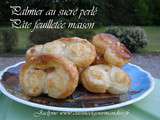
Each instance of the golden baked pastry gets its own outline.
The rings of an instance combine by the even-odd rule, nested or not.
[[[95,93],[103,93],[108,92],[114,94],[119,94],[126,93],[129,89],[131,83],[128,75],[122,69],[118,68],[126,64],[131,57],[131,53],[127,49],[116,37],[110,34],[100,33],[102,34],[95,35],[91,43],[85,39],[82,39],[77,37],[67,38],[63,38],[47,43],[43,45],[36,45],[27,50],[26,55],[26,62],[22,68],[19,78],[20,80],[20,85],[23,89],[24,93],[30,96],[37,96],[43,93],[48,94],[48,96],[58,99],[66,98],[72,94],[76,88],[78,84],[79,80],[79,74],[81,77],[81,81],[84,87],[89,91]]]
[[[89,42],[85,39],[82,39],[77,37],[73,37],[71,38],[63,38],[56,40],[52,42],[47,42],[49,43],[44,44],[42,49],[37,49],[34,47],[27,51],[26,59],[27,58],[28,58],[35,55],[34,53],[38,53],[41,52],[41,54],[49,54],[62,56],[68,58],[70,60],[78,67],[78,68],[80,72],[82,68],[83,69],[89,66],[94,60],[96,56],[96,51],[94,46]],[[35,51],[37,51],[32,54],[33,48]]]
[[[26,55],[26,61],[30,60],[28,59],[33,59],[41,54],[43,49],[43,45],[36,45],[27,50]]]
[[[124,71],[117,67],[110,67],[106,65],[100,64],[98,65],[96,65],[88,67],[81,75],[81,80],[84,87],[89,91],[95,93],[105,93],[106,91],[113,94],[120,94],[125,93],[129,90],[130,84],[130,79],[126,73]]]
[[[127,73],[125,72],[121,69],[117,67],[112,67],[112,70],[111,68],[109,72],[110,78],[111,83],[110,81],[110,87],[108,89],[109,92],[113,94],[122,94],[128,92],[129,89],[131,84],[131,81]]]
[[[46,54],[50,54],[53,55],[51,54],[62,56],[64,56],[65,48],[66,47],[64,43],[58,39],[59,40],[55,40],[51,42],[49,42],[43,45],[43,49],[42,53]]]
[[[82,72],[81,77],[81,81],[84,87],[89,91],[95,93],[105,93],[108,88],[109,88],[110,84],[109,72],[108,72],[110,68],[109,66],[101,64],[97,65],[96,65],[88,67],[87,69]]]
[[[98,34],[94,36],[93,35],[92,43],[95,47],[98,54],[103,55],[104,55],[104,53],[107,47],[111,46],[117,42],[119,41],[116,37],[110,34],[109,34],[102,33]]]
[[[96,35],[93,37],[92,44],[95,45],[97,53],[98,53],[98,56],[101,56],[101,60],[100,61],[104,61],[103,65],[104,64],[105,64],[121,67],[125,64],[128,63],[128,62],[131,57],[132,56],[130,52],[123,44],[119,42],[118,38],[117,38],[114,36],[110,34],[101,33],[101,34]],[[97,58],[95,62],[95,63],[99,63],[99,61]]]
[[[106,48],[104,55],[104,59],[107,64],[115,66],[121,67],[127,63],[128,63],[131,58],[131,56],[132,56],[130,52],[122,43],[118,42],[117,43],[112,45],[113,46],[107,47]]]
[[[21,70],[19,78],[20,80],[20,84],[25,94],[29,95],[30,96],[37,96],[43,93],[49,94],[48,95],[48,96],[59,99],[68,97],[69,96],[73,93],[78,84],[78,77],[79,75],[76,67],[72,62],[65,58],[54,55],[47,55],[43,54],[45,55],[40,55],[29,60],[24,65]]]

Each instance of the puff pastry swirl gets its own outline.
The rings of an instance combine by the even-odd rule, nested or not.
[[[101,61],[104,61],[103,64],[105,64],[121,67],[125,64],[128,63],[128,62],[132,56],[130,52],[124,45],[125,44],[120,43],[120,41],[114,36],[110,34],[100,33],[102,34],[98,34],[93,37],[92,44],[95,45],[97,53],[98,53],[98,57],[102,59],[99,60],[97,57],[95,63],[102,63]]]
[[[129,90],[131,82],[129,77],[124,71],[117,67],[110,67],[106,65],[100,64],[98,65],[96,65],[88,67],[81,75],[81,80],[84,87],[89,91],[95,93],[103,93],[108,92],[114,94],[120,94],[125,93]]]
[[[40,46],[35,46],[29,49],[27,52],[26,56],[27,60],[30,59],[34,58],[37,54],[46,54],[57,55],[65,57],[74,63],[78,68],[81,72],[81,69],[83,69],[89,66],[94,60],[96,56],[96,52],[95,48],[90,42],[85,39],[83,39],[76,37],[72,37],[74,38],[63,38],[53,41],[54,42],[49,42],[43,45],[44,46],[38,45]]]
[[[72,62],[65,58],[54,55],[40,55],[36,57],[33,58],[35,59],[31,59],[26,63],[25,63],[21,70],[19,78],[20,80],[20,84],[25,94],[29,95],[30,96],[37,96],[43,93],[49,94],[48,95],[48,96],[59,99],[61,98],[65,98],[71,95],[74,91],[78,84],[78,77],[79,75],[76,67]]]

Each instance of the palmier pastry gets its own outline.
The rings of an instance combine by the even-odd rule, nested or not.
[[[81,80],[84,87],[89,91],[95,93],[103,93],[108,92],[114,94],[120,94],[125,93],[129,90],[130,84],[130,80],[128,76],[124,71],[117,67],[110,67],[106,65],[98,64],[100,65],[96,65],[88,67],[82,74],[81,76]]]
[[[53,55],[51,54],[62,56],[64,56],[65,48],[66,47],[64,43],[62,41],[58,40],[54,40],[54,41],[46,43],[47,44],[44,44],[42,53],[46,54],[50,54]]]
[[[94,36],[93,35],[92,43],[96,48],[97,53],[101,55],[104,55],[104,53],[107,47],[111,46],[117,42],[119,41],[116,37],[110,34],[109,34],[102,33],[98,34]]]
[[[105,62],[103,63],[106,63],[110,65],[121,67],[125,64],[128,63],[128,62],[131,57],[132,56],[130,52],[123,44],[119,42],[118,38],[117,38],[114,36],[110,34],[100,33],[102,34],[99,34],[93,37],[92,43],[95,45],[96,49],[97,52],[100,57],[101,55],[101,59]],[[96,58],[96,62],[98,61]]]
[[[63,38],[56,40],[52,42],[49,42],[43,45],[43,49],[42,49],[41,53],[57,55],[65,57],[72,61],[78,68],[81,72],[81,69],[83,69],[89,66],[94,60],[96,56],[96,51],[94,46],[89,42],[85,39],[83,39],[76,37],[72,37],[74,38]],[[27,54],[27,56],[31,56],[30,54]],[[30,53],[32,52],[28,52],[26,53]],[[30,49],[29,51],[31,51]],[[38,51],[37,53],[39,53]],[[35,55],[31,55],[33,56]]]
[[[26,61],[30,60],[28,59],[33,59],[41,54],[43,49],[43,45],[36,45],[27,50],[26,55]]]
[[[111,83],[110,81],[110,87],[108,89],[109,92],[113,94],[120,94],[128,92],[129,89],[131,84],[131,81],[127,73],[125,72],[121,69],[117,67],[112,67],[112,70],[111,68],[109,72],[110,78]]]
[[[52,46],[53,44],[54,46],[55,42],[60,42],[58,43],[62,45],[58,47],[57,46],[57,51],[59,52],[58,54],[67,58],[73,62],[74,63],[75,63],[79,70],[87,67],[93,62],[96,56],[96,54],[95,47],[89,42],[87,40],[76,37],[72,37],[74,38],[62,38],[58,40],[54,41],[51,43],[45,44],[47,45],[44,45],[46,49],[50,49],[54,48]],[[55,52],[51,50],[54,55]],[[51,46],[49,47],[48,47],[49,45],[50,44]]]
[[[26,94],[30,96],[37,96],[43,93],[48,94],[48,96],[59,99],[68,97],[69,96],[73,93],[78,84],[78,72],[76,67],[72,62],[65,58],[54,55],[40,55],[36,57],[33,57],[35,58],[29,60],[27,63],[25,63],[21,70],[19,80],[20,78],[20,85],[22,88],[25,94]]]
[[[131,59],[131,55],[132,56],[128,49],[121,43],[120,42],[116,42],[118,43],[111,45],[113,46],[107,47],[106,48],[104,55],[104,59],[107,64],[116,66],[121,67],[125,64],[128,63],[129,59]]]
[[[87,69],[82,72],[81,77],[81,81],[84,87],[89,91],[95,93],[105,93],[110,86],[110,84],[111,80],[110,82],[109,72],[108,72],[110,68],[109,66],[101,64],[97,65],[96,65],[88,67]]]

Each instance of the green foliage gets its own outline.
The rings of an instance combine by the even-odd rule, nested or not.
[[[0,53],[10,53],[11,52],[17,47],[18,39],[16,31],[12,29],[3,29],[1,30],[0,31]]]
[[[70,37],[79,37],[84,39],[91,40],[93,35],[95,35],[95,32],[92,30],[88,30],[90,29],[86,30],[72,30],[67,32],[67,36]]]
[[[152,22],[152,14],[150,10],[150,6],[151,8],[150,3],[151,5],[150,0],[136,0],[134,7],[135,5],[135,20],[134,18],[135,23],[139,23],[140,25],[151,24]]]
[[[126,47],[132,52],[136,52],[141,48],[145,47],[147,44],[147,37],[145,31],[140,27],[109,27],[106,29],[106,33],[109,33],[114,35],[119,38],[120,41],[125,44]]]
[[[160,25],[160,0],[58,0],[53,1],[51,0],[23,0],[24,1],[16,0],[10,0],[6,2],[5,0],[1,0],[0,3],[0,9],[1,7],[0,16],[0,25],[6,25],[10,24],[9,20],[11,16],[10,4],[11,5],[19,5],[23,8],[26,8],[26,6],[30,6],[28,7],[31,8],[44,9],[45,11],[49,9],[58,9],[56,10],[63,9],[72,9],[76,8],[83,9],[88,9],[92,8],[93,5],[98,7],[98,13],[95,17],[89,16],[83,17],[79,19],[76,18],[78,17],[72,16],[64,16],[62,17],[54,16],[54,20],[72,21],[77,22],[84,22],[91,21],[96,23],[96,26],[113,25]],[[34,21],[38,18],[34,16],[31,16],[32,18],[24,16],[21,16],[21,18],[26,20],[29,21]],[[40,18],[45,21],[46,20],[53,17],[46,16],[42,15]],[[13,18],[16,18],[16,16],[12,15]]]
[[[151,4],[149,5],[151,5],[152,17],[153,19],[152,20],[155,25],[160,25],[160,0],[153,0]]]
[[[61,30],[47,29],[38,29],[36,30],[30,34],[29,39],[31,44],[29,45],[38,44],[44,44],[44,43],[52,41],[62,37],[65,37],[66,35],[66,33],[65,32]]]

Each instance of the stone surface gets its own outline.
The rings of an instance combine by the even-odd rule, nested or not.
[[[132,63],[138,65],[144,69],[145,70],[149,72],[154,76],[152,77],[159,78],[160,78],[160,54],[147,54],[145,55],[135,54],[132,59],[131,62]]]

